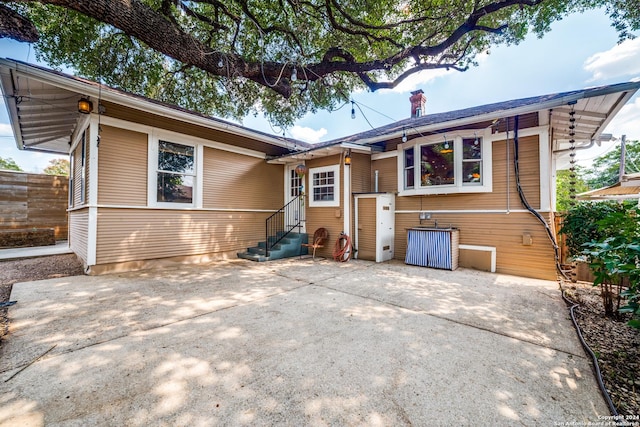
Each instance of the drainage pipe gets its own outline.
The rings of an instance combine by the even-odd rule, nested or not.
[[[376,194],[379,190],[379,170],[375,170],[374,173],[374,191]]]
[[[560,262],[559,248],[552,231],[545,220],[528,202],[523,191],[520,181],[519,166],[519,137],[518,133],[519,127],[519,117],[517,114],[514,119],[514,139],[513,137],[514,145],[514,168],[517,191],[522,204],[544,227],[548,237],[553,247],[556,266],[557,271],[565,278],[568,279],[561,267]],[[507,124],[509,120],[507,117]]]

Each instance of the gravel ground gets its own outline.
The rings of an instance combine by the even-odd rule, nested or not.
[[[79,275],[83,274],[82,264],[74,253],[73,254],[59,255],[17,260],[0,261],[0,302],[5,302],[9,300],[13,283],[32,281],[60,277]],[[0,308],[0,341],[8,330],[7,308]]]
[[[640,415],[640,330],[632,328],[626,324],[628,317],[617,320],[605,317],[599,287],[595,287],[590,283],[577,282],[563,284],[567,297],[581,305],[575,310],[576,319],[586,341],[598,359],[604,382],[616,408],[621,415],[635,416]]]

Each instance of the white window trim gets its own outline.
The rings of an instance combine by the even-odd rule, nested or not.
[[[148,206],[153,207],[161,207],[177,209],[189,209],[202,207],[202,176],[203,146],[193,139],[184,134],[178,137],[175,133],[154,130],[149,136],[148,141],[148,183],[147,198]],[[192,203],[184,203],[158,202],[157,197],[158,152],[160,140],[192,147],[194,148],[194,167],[192,197]]]
[[[89,142],[86,137],[86,129],[82,134],[80,141],[80,148],[81,146],[80,155],[80,197],[79,204],[83,206],[86,202],[86,196],[87,188],[86,190],[87,160],[87,146]]]
[[[444,141],[444,135],[440,134],[417,138],[407,143],[397,145],[397,152],[403,154],[397,156],[397,182],[399,191],[397,195],[402,196],[447,194],[481,193],[492,192],[492,148],[493,138],[489,129],[483,132],[465,131],[457,132],[453,135],[447,135],[447,141],[453,141],[454,155],[454,176],[455,184],[430,186],[422,186],[420,178],[420,146],[439,143]],[[474,138],[477,133],[478,138],[482,138],[482,167],[483,181],[481,185],[475,184],[463,183],[462,170],[462,143],[463,139]],[[414,148],[414,188],[406,189],[404,179],[404,149]]]
[[[335,165],[314,168],[310,168],[308,174],[309,180],[308,184],[309,190],[309,207],[340,207],[340,164]],[[313,198],[314,193],[313,176],[316,173],[321,173],[323,172],[334,172],[334,200],[330,201],[314,201]]]
[[[68,198],[68,207],[71,208],[75,207],[75,199],[74,201],[75,193],[74,187],[75,185],[75,154],[72,150],[69,155],[69,159],[70,167],[69,171]]]

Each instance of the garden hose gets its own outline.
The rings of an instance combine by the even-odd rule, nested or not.
[[[344,262],[348,261],[351,258],[353,251],[351,239],[347,234],[341,233],[335,244],[333,254],[333,258],[335,261]]]
[[[580,305],[569,299],[565,294],[565,290],[562,290],[562,298],[569,307],[570,315],[574,326],[577,332],[580,341],[584,349],[591,357],[593,365],[595,376],[601,392],[607,403],[610,411],[613,416],[617,416],[619,415],[615,406],[604,384],[601,372],[596,355],[585,341],[579,326],[577,323],[574,312],[575,308]]]

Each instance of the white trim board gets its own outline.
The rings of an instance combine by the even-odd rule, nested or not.
[[[79,210],[91,208],[108,209],[118,209],[141,210],[158,210],[183,211],[200,211],[223,212],[243,212],[266,213],[273,213],[277,211],[277,209],[262,209],[240,208],[213,208],[191,207],[187,208],[167,206],[142,206],[120,205],[112,205],[98,204],[96,205],[83,205],[78,207],[67,209],[67,212],[79,211]]]
[[[491,253],[491,272],[494,273],[496,272],[496,263],[497,265],[496,257],[497,259],[496,252],[496,248],[489,246],[469,245],[465,245],[461,244],[457,247],[460,249],[465,250],[486,251]]]

